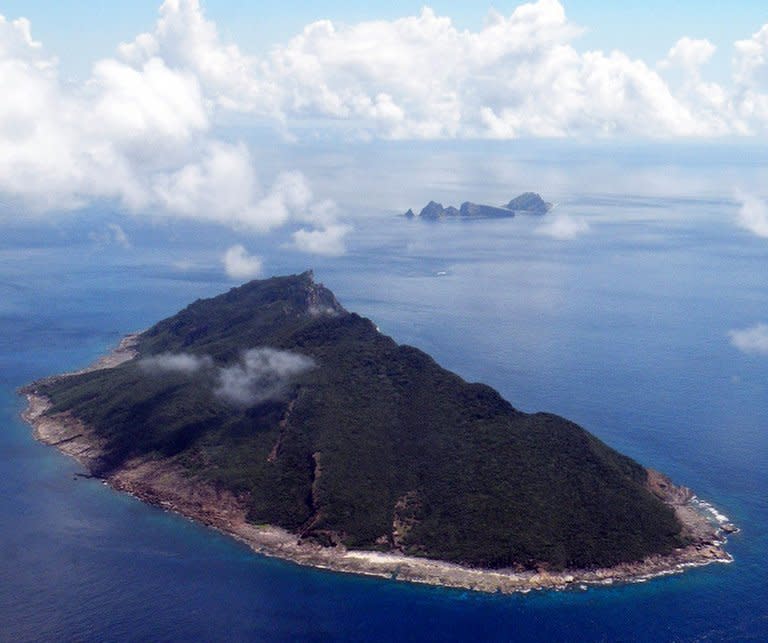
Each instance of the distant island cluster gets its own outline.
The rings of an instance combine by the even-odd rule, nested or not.
[[[461,204],[459,208],[452,206],[445,207],[440,203],[431,200],[417,215],[411,208],[403,214],[407,218],[434,221],[446,218],[460,217],[477,219],[478,218],[510,218],[518,214],[544,215],[552,209],[553,204],[545,201],[538,193],[526,192],[514,198],[504,205],[498,206],[479,204],[467,201]]]

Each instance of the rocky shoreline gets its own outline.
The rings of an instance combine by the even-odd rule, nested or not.
[[[247,521],[247,500],[190,474],[172,459],[155,460],[143,458],[130,461],[103,479],[111,487],[131,494],[143,501],[180,514],[234,537],[259,553],[322,569],[467,590],[508,593],[547,589],[562,589],[630,582],[640,582],[659,576],[682,572],[686,569],[716,563],[730,563],[733,559],[725,550],[726,534],[738,531],[706,503],[701,502],[686,488],[673,486],[665,476],[649,470],[649,488],[671,506],[695,543],[665,555],[653,555],[641,561],[601,569],[554,571],[545,570],[477,569],[437,560],[408,556],[395,552],[348,550],[342,546],[326,547],[299,539],[295,534],[271,525],[255,525]],[[74,457],[91,473],[97,472],[103,444],[90,428],[68,412],[47,415],[52,403],[37,390],[35,382],[20,390],[28,399],[28,407],[21,415],[33,428],[36,439]],[[109,354],[83,370],[46,379],[41,382],[99,369],[112,368],[136,356],[134,346],[138,335],[129,335]]]

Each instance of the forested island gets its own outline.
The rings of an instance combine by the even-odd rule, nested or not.
[[[723,532],[736,529],[711,520],[690,491],[614,450],[576,424],[550,413],[522,413],[485,384],[469,383],[438,365],[430,356],[380,333],[373,322],[343,308],[332,292],[307,273],[253,281],[214,298],[197,301],[144,332],[126,338],[113,354],[84,371],[42,379],[22,389],[30,403],[25,415],[39,439],[77,457],[90,474],[156,505],[183,513],[241,539],[260,552],[319,567],[485,591],[517,591],[636,579],[709,563],[729,561]]]

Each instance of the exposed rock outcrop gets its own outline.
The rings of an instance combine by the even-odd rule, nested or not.
[[[531,192],[526,192],[511,200],[505,207],[516,212],[531,214],[546,214],[554,205],[544,201],[539,194]]]
[[[441,203],[431,201],[416,215],[411,208],[402,215],[409,219],[417,219],[432,221],[448,218],[457,217],[478,219],[483,218],[509,218],[514,217],[516,213],[533,214],[542,215],[549,211],[553,206],[542,199],[540,195],[529,191],[510,200],[508,204],[499,206],[481,204],[465,201],[458,209],[453,206],[444,207]]]

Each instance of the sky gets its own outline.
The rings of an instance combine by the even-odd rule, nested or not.
[[[643,2],[607,2],[603,0],[564,0],[563,5],[570,20],[586,29],[578,44],[587,49],[620,49],[633,56],[652,62],[661,58],[682,35],[708,39],[722,49],[715,57],[715,74],[720,78],[727,72],[731,60],[725,51],[734,41],[748,37],[768,21],[768,6],[759,0],[739,0],[736,4],[707,0],[647,0]],[[427,2],[404,0],[370,3],[352,2],[345,0],[327,1],[285,0],[279,3],[258,0],[245,3],[240,0],[209,0],[201,5],[227,39],[240,43],[248,52],[259,53],[290,38],[311,22],[327,18],[338,23],[352,23],[367,20],[390,20],[418,13],[423,6],[429,6],[442,15],[450,16],[460,29],[478,30],[492,8],[508,16],[521,2],[510,0],[483,3],[454,0]],[[6,0],[0,3],[0,13],[8,18],[27,17],[33,24],[36,37],[55,52],[66,53],[61,62],[71,75],[85,74],[93,59],[113,54],[115,45],[147,30],[156,17],[160,2],[156,0],[137,0],[103,3],[81,0]]]
[[[768,8],[765,3],[665,2],[624,3],[581,0],[480,3],[447,0],[426,5],[402,0],[379,3],[285,1],[281,3],[185,0],[110,2],[12,0],[0,3],[0,205],[32,213],[75,211],[106,201],[124,212],[223,225],[256,235],[290,226],[292,246],[305,253],[342,254],[349,226],[341,220],[337,203],[316,193],[306,175],[289,164],[265,175],[252,132],[267,132],[276,146],[301,146],[315,141],[424,144],[553,140],[588,145],[597,142],[764,142],[768,133]],[[260,263],[237,246],[227,254],[234,271]]]

